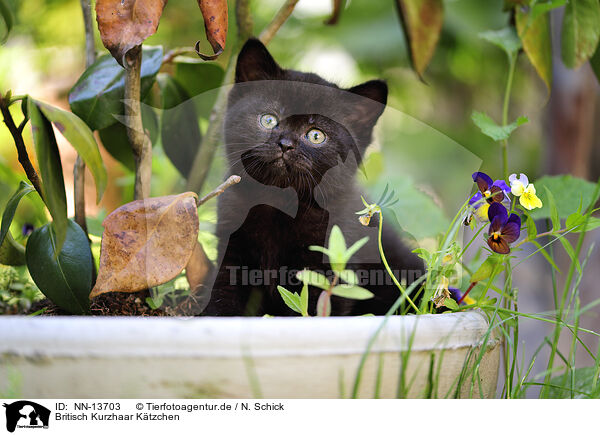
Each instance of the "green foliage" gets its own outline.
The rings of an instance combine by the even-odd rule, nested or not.
[[[34,103],[51,123],[53,123],[66,139],[73,146],[90,170],[95,181],[97,197],[97,204],[103,195],[107,182],[107,175],[105,167],[100,154],[98,146],[92,132],[86,124],[78,117],[74,114],[42,102],[34,100],[29,96],[29,101]]]
[[[325,290],[329,289],[330,283],[328,279],[323,275],[317,272],[308,270],[304,270],[297,273],[297,278],[301,280],[303,283]]]
[[[474,111],[471,116],[474,123],[478,126],[482,133],[496,141],[500,141],[508,139],[511,133],[518,127],[528,122],[528,118],[524,116],[519,117],[518,119],[505,126],[499,126],[487,115],[480,112]]]
[[[495,270],[497,275],[505,267],[501,264],[502,260],[502,256],[494,254],[486,258],[486,259],[476,271],[472,275],[470,281],[472,283],[481,281],[490,277],[491,277]]]
[[[321,252],[328,256],[332,268],[338,275],[346,268],[346,264],[350,257],[360,249],[368,241],[368,237],[363,238],[354,243],[353,245],[347,248],[345,240],[340,228],[336,225],[334,225],[331,230],[328,244],[328,248],[316,246],[310,246],[309,250]]]
[[[555,202],[559,219],[565,219],[570,215],[582,209],[587,209],[592,202],[595,189],[595,184],[571,175],[559,175],[557,176],[543,176],[535,182],[536,191],[543,203],[543,207],[529,212],[533,219],[540,219],[551,218],[552,214],[550,203],[546,190],[546,188],[551,191]]]
[[[576,398],[600,398],[600,383],[598,379],[599,374],[596,367],[582,367],[553,378],[550,381],[550,387],[548,390],[549,398],[553,399]]]
[[[503,50],[509,58],[511,58],[516,55],[522,46],[521,41],[513,27],[508,27],[501,29],[492,31],[492,30],[483,32],[479,34],[480,37],[497,46]]]
[[[32,125],[33,137],[40,171],[43,182],[42,188],[43,192],[43,199],[53,219],[54,224],[53,229],[56,240],[56,251],[59,252],[65,240],[68,225],[66,195],[60,156],[54,133],[51,125],[49,121],[39,109],[34,100],[30,98],[28,100],[27,111]]]
[[[520,8],[516,8],[515,18],[516,22],[516,26],[523,45],[524,50],[535,69],[544,82],[549,94],[552,86],[552,51],[550,27],[550,16],[547,10],[558,6],[550,3],[536,3],[531,9]],[[551,3],[564,4],[566,0],[560,0]]]
[[[29,310],[33,302],[40,300],[43,296],[31,280],[25,268],[18,268],[0,265],[0,314],[18,314]]]
[[[25,248],[19,243],[15,241],[9,231],[5,236],[4,240],[0,246],[0,264],[5,265],[14,266],[18,266],[26,264],[25,257]]]
[[[69,93],[69,101],[72,111],[77,115],[93,130],[99,130],[110,126],[118,121],[115,115],[123,115],[124,85],[125,71],[110,54],[99,57],[82,75]],[[141,95],[142,101],[149,91],[162,64],[163,51],[162,47],[144,47],[141,74]]]
[[[567,3],[564,14],[562,26],[561,51],[564,64],[570,68],[578,68],[585,62],[592,57],[596,50],[600,37],[600,3],[596,0],[572,0]]]
[[[101,140],[104,147],[111,155],[114,158],[130,171],[135,171],[135,166],[133,152],[130,145],[126,126],[119,122],[113,124],[98,131]],[[142,121],[144,129],[148,132],[150,139],[153,145],[157,143],[159,128],[157,116],[153,108],[146,104],[142,104],[141,108],[142,116]]]
[[[27,265],[32,278],[41,291],[58,306],[74,314],[85,314],[89,312],[89,296],[92,286],[92,273],[93,261],[87,237],[83,230],[75,223],[69,220],[66,233],[66,237],[61,251],[57,251],[57,244],[54,223],[49,223],[35,230],[29,238],[26,250]]]
[[[21,181],[18,189],[9,200],[3,212],[0,230],[0,245],[4,244],[5,237],[9,232],[10,226],[14,217],[17,207],[21,199],[26,195],[36,190],[32,186],[25,182]]]
[[[199,116],[207,120],[215,103],[217,95],[216,91],[210,92],[211,90],[219,88],[223,82],[224,74],[224,70],[220,65],[213,63],[208,63],[204,61],[187,57],[176,58],[175,67],[174,78],[177,82],[193,100]],[[202,97],[194,98],[198,96]]]
[[[194,159],[199,149],[202,138],[198,123],[198,118],[195,106],[188,93],[174,78],[166,74],[159,74],[157,80],[161,91],[163,112],[161,119],[161,142],[166,155],[183,177],[187,178],[191,170]]]
[[[297,293],[293,293],[287,290],[283,287],[278,285],[277,288],[280,294],[286,305],[294,311],[298,313],[302,313],[301,302],[301,297]]]
[[[0,39],[0,43],[4,43],[8,37],[13,26],[14,18],[11,10],[6,0],[0,0],[0,17],[4,24],[4,35]]]
[[[334,295],[350,299],[360,300],[364,300],[369,299],[374,297],[373,293],[368,290],[356,285],[341,284],[336,286],[331,289],[331,293]]]

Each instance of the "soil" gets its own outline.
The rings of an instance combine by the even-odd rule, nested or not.
[[[118,292],[102,294],[96,297],[91,301],[90,310],[92,316],[191,316],[198,312],[196,309],[195,298],[191,297],[186,298],[180,305],[173,307],[168,306],[155,310],[149,307],[145,300],[148,295],[148,290],[131,293],[122,293]],[[27,314],[35,313],[40,310],[45,309],[40,315],[47,316],[57,316],[70,315],[70,313],[57,306],[48,299],[43,300],[33,303]]]

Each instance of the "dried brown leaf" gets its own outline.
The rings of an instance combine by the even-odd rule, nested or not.
[[[443,21],[443,7],[442,0],[396,0],[399,14],[408,45],[409,52],[412,65],[417,74],[421,77],[433,55],[441,32]]]
[[[141,44],[147,38],[156,32],[162,12],[168,0],[97,0],[96,11],[99,31],[103,43],[120,65],[125,66],[124,58],[128,51]]]
[[[176,277],[188,263],[197,242],[198,229],[197,196],[190,191],[182,194],[134,201],[118,208],[106,217],[103,223],[105,229],[102,239],[99,274],[95,285],[91,292],[90,297],[113,291],[133,292],[159,285]]]
[[[226,0],[198,0],[198,4],[204,19],[205,29],[206,36],[213,50],[214,55],[207,55],[200,53],[199,49],[200,41],[196,43],[196,50],[199,56],[205,60],[214,60],[222,53],[225,47],[228,27],[228,8]]]
[[[198,241],[195,246],[191,257],[186,267],[186,277],[189,284],[191,293],[195,294],[201,291],[206,279],[213,267],[212,263],[208,258],[201,244]]]

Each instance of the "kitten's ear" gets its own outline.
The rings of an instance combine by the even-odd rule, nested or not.
[[[236,68],[236,78],[236,83],[250,81],[274,79],[278,78],[282,70],[270,54],[264,45],[258,39],[250,38],[243,46],[238,56]]]
[[[348,91],[363,98],[355,104],[352,110],[351,118],[355,121],[361,123],[368,123],[374,125],[377,120],[385,108],[387,102],[388,90],[387,84],[381,80],[372,80],[350,88]]]

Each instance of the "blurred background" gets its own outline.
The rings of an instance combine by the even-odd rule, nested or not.
[[[323,25],[331,12],[331,2],[323,0],[300,0],[291,16],[268,46],[274,57],[284,67],[316,72],[329,80],[348,87],[375,77],[387,80],[390,91],[389,105],[366,161],[367,177],[360,180],[374,196],[389,182],[401,198],[396,210],[400,223],[423,244],[446,228],[456,210],[474,188],[470,174],[479,168],[496,179],[502,177],[500,145],[482,134],[470,119],[473,110],[484,112],[499,122],[508,67],[505,53],[479,37],[479,32],[506,27],[510,19],[501,0],[445,0],[443,35],[422,81],[411,68],[400,22],[393,1],[350,0],[337,26]],[[531,121],[515,131],[510,138],[509,165],[513,172],[525,172],[531,181],[545,174],[572,174],[595,182],[600,175],[600,86],[587,63],[578,70],[567,70],[560,61],[560,25],[563,7],[551,12],[554,53],[554,82],[550,96],[525,55],[519,56],[509,111],[509,120],[525,114]],[[0,47],[0,91],[12,90],[14,94],[26,94],[68,109],[67,94],[85,69],[84,32],[79,0],[10,0],[18,18],[8,41]],[[165,52],[180,47],[191,47],[204,36],[203,21],[195,0],[169,0],[157,32],[144,45],[163,45]],[[91,234],[101,236],[101,219],[132,197],[134,174],[102,149],[109,175],[109,186],[101,203],[95,206],[93,181],[87,176],[87,203]],[[541,256],[536,256],[515,268],[515,284],[520,290],[520,311],[541,313],[552,307],[550,268]],[[23,176],[8,129],[0,127],[0,211]],[[186,184],[157,143],[154,148],[152,196],[183,192]],[[590,258],[582,286],[582,305],[600,297],[600,255],[597,248]],[[42,205],[31,196],[19,206],[15,228],[28,223],[38,226],[46,221]],[[256,35],[260,32],[282,4],[281,0],[250,1]],[[201,231],[209,256],[214,257],[215,201],[201,208]],[[72,185],[75,151],[58,135],[71,216],[73,211]],[[549,330],[539,322],[524,320],[521,334],[529,357]],[[228,48],[216,62],[223,67],[236,46],[234,3],[230,2]],[[209,191],[221,182],[225,167],[221,153],[213,165],[204,189]],[[590,311],[582,320],[582,327],[600,331],[600,317]],[[589,234],[582,252],[600,239],[600,230]],[[29,152],[33,154],[30,128],[24,129]],[[97,52],[107,53],[96,34]],[[582,352],[577,365],[590,365]],[[568,264],[566,254],[557,265]],[[200,120],[200,128],[204,131],[208,123]]]

